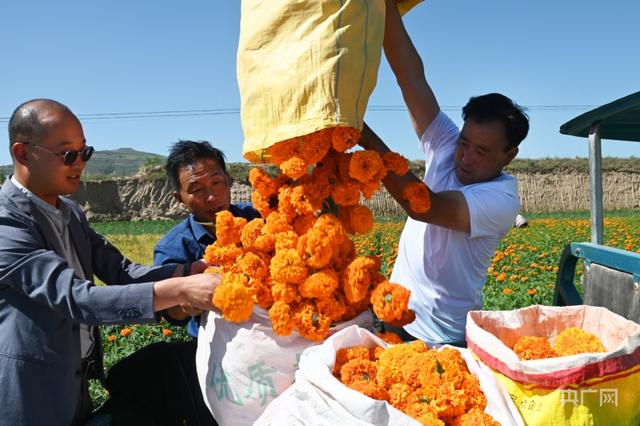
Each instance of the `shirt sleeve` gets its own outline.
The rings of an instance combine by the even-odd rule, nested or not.
[[[420,143],[420,147],[425,153],[438,151],[446,146],[456,143],[460,133],[460,131],[455,124],[444,112],[440,111],[436,117],[427,128],[422,136]]]
[[[495,185],[484,183],[486,184],[469,185],[461,189],[468,206],[470,218],[470,238],[493,236],[501,236],[507,232],[513,224],[516,216],[519,211],[519,199],[517,193],[517,189],[505,188],[505,185]]]

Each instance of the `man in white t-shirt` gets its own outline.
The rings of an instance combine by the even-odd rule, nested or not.
[[[431,208],[423,214],[413,211],[403,195],[404,187],[420,179],[409,173],[404,176],[388,175],[383,181],[388,191],[403,207],[409,215],[400,239],[398,255],[390,280],[411,289],[410,307],[416,314],[415,321],[398,330],[405,340],[417,338],[431,344],[448,344],[464,345],[467,311],[482,308],[482,288],[486,279],[486,272],[497,245],[512,226],[520,208],[516,179],[501,171],[517,154],[519,144],[528,134],[528,119],[521,109],[507,97],[495,93],[472,98],[463,109],[464,126],[461,130],[442,112],[425,78],[423,64],[404,27],[393,0],[387,2],[387,13],[384,44],[385,53],[400,86],[425,158],[425,173],[423,181],[429,189]],[[360,146],[383,153],[390,149],[365,125]]]

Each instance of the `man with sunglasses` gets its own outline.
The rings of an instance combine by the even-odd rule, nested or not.
[[[92,411],[88,388],[88,378],[104,380],[100,334],[96,326],[102,324],[147,323],[157,321],[156,312],[180,305],[187,309],[212,309],[211,298],[220,278],[213,274],[201,274],[205,266],[204,262],[150,266],[134,265],[103,237],[93,231],[79,207],[65,196],[78,190],[83,169],[94,151],[86,143],[80,121],[67,107],[53,100],[37,99],[23,103],[15,110],[9,121],[9,138],[14,171],[0,189],[0,387],[1,425],[84,424]],[[93,282],[94,274],[108,285],[97,287]]]

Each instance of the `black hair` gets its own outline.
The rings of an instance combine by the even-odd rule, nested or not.
[[[46,134],[46,129],[41,120],[40,116],[42,112],[48,109],[52,109],[62,111],[77,119],[68,107],[61,103],[50,99],[32,99],[21,104],[15,109],[10,118],[8,125],[10,147],[17,142],[37,142]]]
[[[180,191],[179,174],[180,168],[187,166],[193,165],[197,162],[204,159],[210,159],[215,161],[227,175],[226,164],[226,159],[224,153],[218,149],[214,147],[207,141],[201,141],[181,140],[172,145],[165,167],[166,173],[171,184],[175,191]]]
[[[507,97],[501,94],[494,93],[484,95],[470,98],[469,102],[463,107],[462,116],[465,122],[469,119],[477,123],[487,123],[496,121],[502,123],[504,126],[508,143],[505,151],[518,146],[527,135],[529,128],[529,117],[524,113],[524,109]]]

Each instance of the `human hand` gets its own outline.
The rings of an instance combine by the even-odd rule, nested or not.
[[[182,286],[182,302],[179,307],[186,313],[193,315],[197,315],[201,313],[205,310],[213,310],[212,300],[215,289],[220,283],[221,277],[217,274],[205,274],[199,273],[188,277],[181,278]]]

